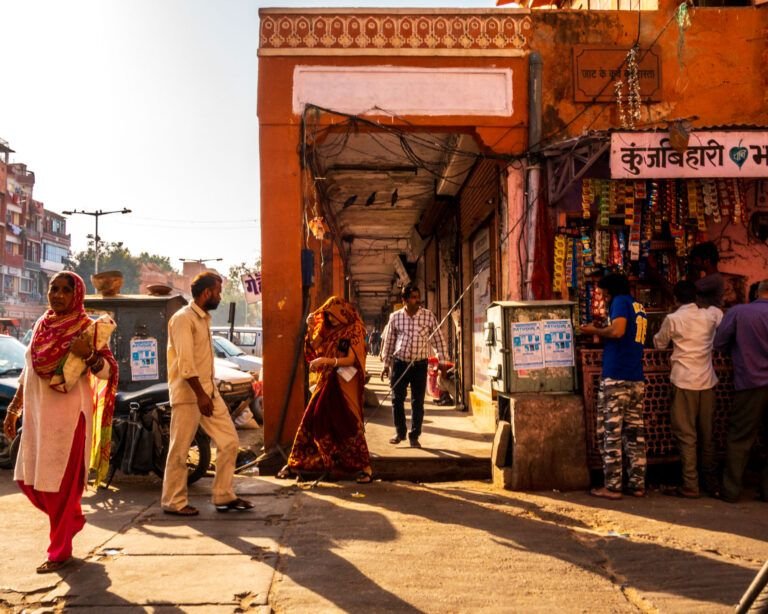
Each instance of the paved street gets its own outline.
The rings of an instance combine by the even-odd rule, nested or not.
[[[0,473],[0,536],[6,554],[0,562],[0,602],[4,611],[70,611],[237,612],[387,612],[517,612],[540,611],[591,612],[729,612],[768,554],[768,507],[754,500],[732,505],[709,499],[680,500],[653,493],[646,499],[603,502],[581,493],[519,493],[495,490],[484,482],[433,483],[377,482],[367,487],[345,482],[308,487],[261,477],[237,477],[238,492],[250,496],[257,504],[254,514],[217,514],[207,501],[210,479],[203,480],[192,488],[192,503],[201,507],[202,516],[188,521],[163,515],[159,507],[159,482],[153,478],[122,478],[114,489],[86,495],[88,525],[76,540],[74,564],[58,575],[38,576],[33,569],[43,560],[47,531],[44,517],[18,493],[8,471]]]

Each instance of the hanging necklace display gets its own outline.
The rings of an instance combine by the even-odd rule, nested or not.
[[[743,214],[745,213],[743,201],[738,179],[733,178],[726,181],[726,184],[730,202],[731,200],[733,211],[733,223],[736,224],[746,223]]]
[[[624,82],[618,79],[614,84],[614,89],[616,100],[617,115],[622,128],[634,129],[637,121],[641,118],[640,105],[641,101],[638,66],[638,60],[639,46],[635,44],[629,51],[624,62],[626,69],[624,72],[627,82],[626,110],[624,105],[623,94]]]
[[[568,237],[566,241],[566,252],[565,275],[567,288],[574,288],[574,241],[572,237]]]
[[[595,195],[592,179],[584,179],[582,182],[582,218],[587,221],[591,216],[591,206],[594,200]]]
[[[649,193],[649,203],[653,220],[653,232],[655,235],[660,237],[662,233],[662,227],[663,215],[661,210],[659,184],[655,181],[651,181],[651,189]]]
[[[584,268],[592,270],[594,264],[592,251],[587,227],[582,227],[581,232],[581,244],[582,264]]]
[[[561,234],[556,234],[554,241],[553,274],[553,292],[561,292],[563,288],[565,271],[566,248],[567,244],[566,237]]]
[[[617,230],[616,233],[617,242],[616,245],[616,265],[620,270],[624,270],[624,255],[627,249],[625,236],[623,230]]]
[[[641,257],[647,258],[650,253],[650,247],[653,236],[654,226],[653,214],[654,200],[656,196],[653,188],[654,184],[652,182],[648,183],[644,182],[644,187],[645,195],[642,206],[643,215],[642,228]]]
[[[580,242],[574,239],[574,287],[577,289],[578,299],[577,303],[582,318],[588,313],[587,305],[584,269],[584,261]],[[576,321],[580,321],[578,318]]]
[[[607,181],[602,181],[600,184],[600,224],[606,228],[609,224],[609,219],[611,212],[611,182]]]
[[[700,192],[700,185],[699,181],[691,179],[686,182],[688,201],[689,216],[696,219],[697,225],[697,230],[700,232],[705,232],[707,227],[704,215],[704,206],[699,196]]]
[[[725,180],[717,179],[716,182],[719,205],[721,214],[724,219],[730,218],[731,214],[731,204]]]
[[[632,223],[630,227],[629,246],[629,257],[630,261],[636,262],[640,260],[641,225],[643,214],[643,202],[645,198],[645,181],[637,181],[628,184],[632,199],[633,199],[632,205],[633,213]]]

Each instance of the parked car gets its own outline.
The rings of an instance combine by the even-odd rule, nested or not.
[[[247,354],[261,357],[263,354],[263,332],[261,327],[235,327],[230,337],[230,326],[212,326],[212,332],[214,336],[222,337],[228,339]]]
[[[13,337],[2,334],[0,338],[0,421],[4,421],[6,410],[18,388],[18,380],[24,366],[26,346]],[[10,446],[11,442],[0,432],[0,468],[11,468]]]
[[[258,376],[262,367],[262,358],[257,356],[251,355],[246,353],[236,345],[225,338],[217,335],[213,335],[213,343],[215,356],[222,359],[235,363],[240,369]]]
[[[249,405],[254,398],[253,384],[254,380],[253,375],[238,368],[238,365],[232,362],[218,358],[214,358],[214,379],[222,398],[230,409],[230,413],[235,413],[242,404]]]

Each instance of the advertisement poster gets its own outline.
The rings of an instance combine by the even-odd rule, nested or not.
[[[540,322],[528,322],[522,323],[518,322],[511,325],[511,330],[513,350],[513,366],[515,370],[527,370],[540,369],[544,368],[544,356],[543,352],[541,331],[542,327]]]
[[[130,342],[130,357],[131,377],[132,381],[154,380],[159,379],[159,368],[157,348],[157,339],[153,338],[132,338]]]
[[[543,321],[544,348],[544,360],[546,367],[570,367],[574,366],[574,359],[573,336],[572,325],[570,320],[565,319],[561,320],[547,320]]]
[[[484,228],[478,232],[472,243],[473,270],[477,277],[474,282],[472,291],[473,325],[472,329],[474,385],[478,387],[490,388],[490,379],[487,373],[490,362],[490,350],[485,344],[484,330],[483,326],[486,320],[486,310],[491,301],[490,236],[488,228]]]

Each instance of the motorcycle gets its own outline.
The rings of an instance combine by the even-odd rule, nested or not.
[[[170,440],[171,409],[167,384],[162,382],[134,392],[120,392],[116,395],[112,434],[112,448],[106,485],[109,486],[118,468],[124,473],[145,475],[152,471],[162,479],[164,472]],[[194,483],[206,474],[211,460],[210,440],[202,428],[198,428],[189,450],[187,459],[188,475],[188,484]]]
[[[129,475],[146,475],[153,471],[158,477],[163,478],[170,442],[171,408],[167,383],[158,383],[137,391],[117,393],[113,418],[110,463],[105,482],[106,487],[110,485],[118,469]],[[206,474],[211,462],[211,451],[210,438],[200,426],[195,434],[187,455],[188,485],[196,482]],[[17,458],[22,426],[9,447],[9,466],[14,467]],[[252,463],[247,457],[238,462],[237,471],[248,469]],[[229,404],[230,415],[236,413],[236,408],[252,400],[240,401]]]

